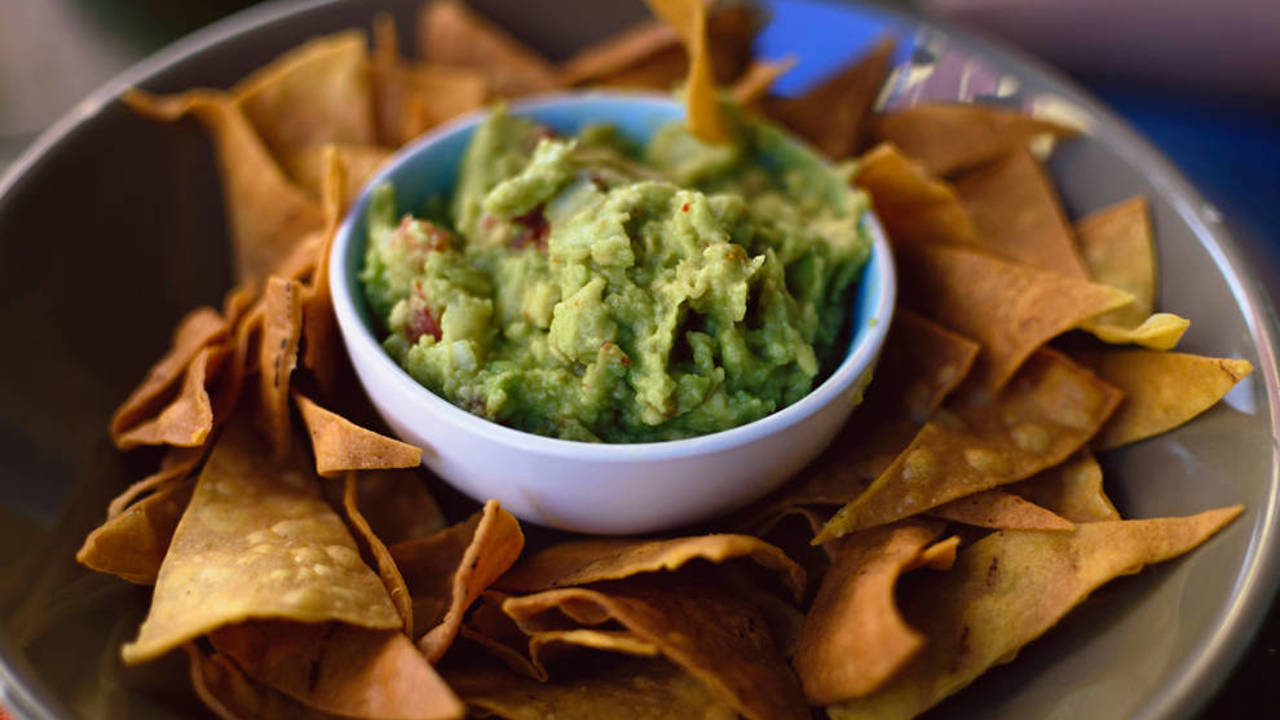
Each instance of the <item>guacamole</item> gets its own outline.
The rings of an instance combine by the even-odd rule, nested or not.
[[[565,439],[612,442],[658,441],[701,435],[742,425],[793,403],[808,393],[821,373],[843,356],[841,342],[852,286],[871,246],[860,222],[866,199],[850,188],[847,177],[764,124],[734,116],[735,143],[715,147],[701,143],[680,124],[665,125],[644,148],[631,148],[611,126],[591,126],[568,138],[498,108],[477,128],[461,165],[453,198],[418,217],[398,215],[392,187],[376,188],[369,209],[366,265],[361,275],[370,309],[383,324],[385,350],[417,381],[461,408],[513,428]]]

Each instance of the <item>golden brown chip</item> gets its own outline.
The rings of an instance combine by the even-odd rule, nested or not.
[[[907,566],[905,572],[923,567],[927,567],[935,570],[946,571],[953,567],[957,556],[957,550],[960,543],[960,537],[955,535],[936,542],[923,549]]]
[[[896,110],[873,117],[870,131],[876,140],[891,142],[922,166],[931,175],[942,177],[987,163],[1015,150],[1025,148],[1031,139],[1046,135],[1060,138],[1073,136],[1077,131],[1055,123],[997,107],[972,104],[941,104],[931,103]]]
[[[502,97],[512,97],[551,90],[559,86],[559,78],[555,68],[546,59],[458,0],[437,0],[424,5],[419,15],[418,34],[418,54],[428,63],[477,69],[486,73],[493,92]]]
[[[713,696],[703,683],[665,660],[639,658],[595,668],[584,676],[547,683],[532,680],[496,667],[477,667],[448,671],[445,679],[474,711],[512,720],[609,718],[613,720],[733,720],[737,715]]]
[[[315,199],[322,201],[328,168],[325,158],[327,149],[332,148],[345,172],[340,193],[342,211],[351,206],[359,196],[367,183],[394,153],[392,149],[378,145],[337,144],[308,146],[289,150],[282,157],[282,165],[295,182],[312,194]]]
[[[219,654],[208,656],[192,643],[187,643],[182,646],[189,660],[189,676],[197,695],[209,710],[223,720],[338,720],[338,716],[309,708],[280,693],[249,680],[229,657]]]
[[[157,413],[164,406],[166,396],[186,374],[188,366],[203,348],[220,343],[228,335],[228,324],[212,307],[200,307],[186,314],[175,329],[170,348],[149,370],[145,378],[113,414],[110,423],[110,432],[117,446],[124,432]]]
[[[361,513],[369,523],[374,533],[388,546],[406,541],[427,537],[445,528],[446,524],[444,517],[420,474],[413,470],[394,470],[357,472],[357,498]]]
[[[323,217],[320,207],[287,179],[238,105],[221,92],[197,90],[174,96],[158,97],[131,88],[120,99],[141,115],[171,122],[191,113],[203,123],[216,148],[225,204],[233,241],[237,282],[261,283],[307,234],[323,226]]]
[[[1099,351],[1078,353],[1076,357],[1105,380],[1126,392],[1125,400],[1092,442],[1095,449],[1115,448],[1168,431],[1181,425],[1213,406],[1233,387],[1252,372],[1253,365],[1245,359],[1218,358],[1179,353],[1129,349],[1109,349]]]
[[[877,216],[884,226],[890,241],[897,247],[908,244],[950,244],[973,247],[982,247],[975,226],[952,186],[941,180],[932,177],[918,164],[908,158],[890,143],[882,143],[860,156],[854,183],[869,193]]]
[[[415,467],[421,464],[421,449],[357,426],[339,415],[323,408],[301,394],[295,393],[294,398],[310,435],[315,456],[317,473],[325,477],[335,477],[347,471]]]
[[[753,106],[765,96],[776,81],[796,65],[796,60],[793,56],[775,61],[753,61],[742,75],[734,84],[731,91],[735,102],[742,107],[748,107]]]
[[[497,588],[517,592],[531,592],[619,579],[645,573],[677,570],[692,561],[701,559],[713,563],[721,563],[739,558],[747,558],[778,575],[783,584],[800,600],[805,584],[804,570],[777,548],[755,537],[744,535],[714,534],[665,540],[650,540],[623,538],[599,538],[569,541],[552,546],[521,561],[495,583]]]
[[[1081,327],[1099,339],[1111,344],[1135,344],[1155,350],[1169,350],[1176,346],[1189,327],[1191,321],[1171,313],[1155,313],[1148,317],[1135,327],[1116,325],[1094,319],[1085,322]]]
[[[159,470],[132,484],[109,503],[107,514],[108,521],[117,516],[129,507],[139,497],[173,482],[186,478],[204,457],[207,447],[202,446],[191,448],[176,447],[169,450],[162,461]]]
[[[223,626],[254,619],[288,619],[303,622],[340,621],[373,629],[400,628],[401,620],[378,577],[361,561],[356,545],[342,521],[321,498],[316,482],[299,452],[282,465],[271,460],[271,451],[240,418],[234,418],[222,433],[200,475],[193,496],[176,529],[160,570],[149,613],[135,641],[124,646],[122,654],[128,664],[151,660],[193,638]]]
[[[322,203],[326,219],[321,248],[318,252],[316,267],[309,285],[305,288],[301,309],[303,326],[301,364],[308,369],[322,390],[332,393],[339,363],[340,344],[332,301],[329,273],[329,257],[336,234],[346,209],[343,193],[348,171],[336,148],[330,146],[324,150],[322,157],[323,179],[321,186]]]
[[[1155,311],[1156,274],[1156,259],[1146,199],[1140,195],[1121,203],[1097,211],[1076,222],[1075,227],[1083,259],[1091,280],[1124,290],[1133,296],[1133,302],[1097,317],[1096,322],[1124,327],[1136,327]]]
[[[1011,660],[1019,649],[1042,634],[1095,589],[1117,576],[1133,573],[1145,565],[1175,558],[1202,543],[1238,515],[1242,507],[1214,510],[1188,517],[1088,523],[1069,533],[996,532],[964,549],[951,572],[937,574],[908,593],[902,606],[907,620],[928,638],[929,648],[879,691],[867,697],[828,707],[832,720],[890,720],[913,717],[963,687],[993,665]]]
[[[483,509],[464,522],[450,527],[432,536],[393,545],[390,549],[411,593],[415,626],[414,635],[427,658],[434,663],[444,655],[457,633],[466,610],[486,588],[513,564],[523,549],[524,539],[517,520],[491,499]]]
[[[817,707],[827,705],[872,693],[921,650],[925,639],[902,620],[893,595],[897,580],[941,532],[943,523],[908,519],[902,523],[856,533],[838,541],[834,559],[807,614],[792,663],[809,702]]]
[[[1129,302],[1127,292],[1002,260],[985,253],[962,248],[933,245],[898,247],[902,301],[926,316],[978,342],[983,346],[973,369],[975,383],[989,391],[997,391],[1032,353],[1049,340],[1098,314]]]
[[[350,718],[413,720],[443,720],[462,717],[466,712],[462,704],[409,639],[396,631],[377,631],[340,624],[308,624],[281,622],[253,622],[216,629],[209,638],[217,651],[232,659],[246,676],[315,709]]]
[[[503,608],[527,634],[616,621],[637,638],[658,647],[666,657],[706,684],[713,694],[751,720],[810,717],[798,684],[786,665],[765,622],[760,613],[722,584],[662,573],[594,584],[591,588],[562,588],[505,600]]]
[[[230,417],[239,401],[245,377],[250,371],[253,341],[260,336],[265,312],[265,301],[259,300],[252,308],[244,314],[237,327],[227,369],[212,398],[215,423],[220,423]],[[254,371],[257,369],[257,359],[253,358]]]
[[[869,51],[796,98],[776,98],[766,106],[769,114],[806,139],[831,158],[844,159],[856,153],[863,142],[864,122],[887,76],[895,43],[892,37],[885,36]]]
[[[1088,449],[1082,449],[1063,463],[1043,471],[1024,481],[1010,485],[1006,489],[1039,505],[1075,523],[1095,522],[1122,519],[1104,490],[1102,469]]]
[[[1038,269],[1080,280],[1090,279],[1079,253],[1073,230],[1067,219],[1055,187],[1040,164],[1025,147],[1018,147],[992,163],[969,171],[954,180],[954,187],[973,220],[984,247],[995,253]]]
[[[348,473],[344,479],[343,506],[349,525],[355,529],[357,536],[374,560],[377,570],[389,597],[403,620],[404,632],[409,634],[413,632],[412,602],[408,588],[387,546],[375,533],[362,513],[359,503],[358,480],[356,473]]]
[[[257,424],[271,442],[277,457],[283,457],[292,446],[290,413],[288,404],[291,375],[296,366],[302,327],[302,301],[303,287],[299,282],[272,276],[266,284],[262,338],[259,357],[259,396]]]
[[[126,450],[145,445],[168,445],[180,447],[197,447],[202,446],[212,430],[214,420],[213,407],[206,386],[221,370],[228,355],[226,346],[207,346],[199,350],[186,369],[186,376],[177,396],[154,418],[147,420],[124,432],[116,439],[118,449]]]
[[[862,424],[884,422],[886,416],[910,420],[921,425],[934,414],[945,399],[968,374],[980,350],[978,343],[945,328],[910,310],[898,309],[895,314],[876,372],[866,393],[864,408],[872,412]]]
[[[194,481],[175,481],[112,517],[89,534],[76,556],[77,561],[94,571],[115,575],[136,584],[154,584],[174,532],[191,496]]]
[[[1059,353],[1044,348],[1036,353],[997,397],[973,396],[941,412],[938,418],[926,424],[892,465],[858,498],[841,509],[814,541],[823,542],[855,530],[891,522],[969,495],[1023,479],[1059,463],[1085,444],[1120,403],[1122,393]]]
[[[927,512],[930,516],[972,526],[1000,530],[1020,530],[1065,531],[1075,529],[1073,523],[1049,510],[1015,494],[994,489],[980,492],[954,500],[934,508]]]
[[[729,141],[729,132],[719,104],[710,56],[707,29],[707,11],[703,0],[645,0],[654,15],[673,27],[681,39],[689,59],[688,79],[685,87],[686,121],[690,134],[704,142],[721,144]]]

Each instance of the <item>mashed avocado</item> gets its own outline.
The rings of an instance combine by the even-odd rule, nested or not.
[[[761,123],[736,120],[736,143],[724,146],[702,145],[678,123],[660,129],[645,148],[630,148],[610,126],[592,126],[569,139],[497,108],[478,128],[464,157],[452,203],[433,220],[398,216],[391,187],[376,188],[368,214],[368,251],[362,278],[372,313],[385,322],[385,348],[419,383],[464,409],[514,428],[567,439],[614,442],[658,441],[706,434],[747,423],[793,403],[809,392],[825,366],[836,362],[852,284],[870,249],[860,223],[866,200],[849,188],[847,178]]]

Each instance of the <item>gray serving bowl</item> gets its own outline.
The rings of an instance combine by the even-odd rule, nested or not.
[[[147,470],[154,454],[118,455],[106,440],[106,417],[166,346],[173,323],[191,306],[218,301],[229,279],[223,214],[211,150],[196,123],[158,124],[132,116],[115,98],[129,84],[164,93],[198,85],[225,86],[310,36],[352,26],[367,27],[377,9],[393,10],[408,48],[417,0],[320,0],[260,5],[194,34],[125,73],[85,100],[40,138],[0,179],[0,531],[0,702],[25,719],[207,717],[194,701],[179,658],[128,670],[117,661],[117,646],[136,633],[150,590],[80,570],[72,558],[85,533],[101,520],[108,499]],[[1177,718],[1192,716],[1227,676],[1267,610],[1280,574],[1276,337],[1271,312],[1214,212],[1148,143],[1069,83],[1024,58],[966,34],[886,11],[800,0],[773,0],[773,18],[759,43],[766,54],[797,53],[802,63],[786,82],[796,87],[859,51],[880,32],[895,33],[909,50],[911,72],[897,73],[885,100],[896,106],[926,99],[979,100],[1056,110],[1088,125],[1089,135],[1060,149],[1049,164],[1073,217],[1141,192],[1151,200],[1162,270],[1160,307],[1193,320],[1181,350],[1248,358],[1258,369],[1222,403],[1187,427],[1102,457],[1109,491],[1126,517],[1184,514],[1240,502],[1249,508],[1231,527],[1189,556],[1107,586],[1008,665],[995,669],[936,711],[936,717]],[[555,59],[644,15],[638,2],[475,0],[482,11]]]

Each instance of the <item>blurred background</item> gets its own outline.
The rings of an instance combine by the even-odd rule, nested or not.
[[[1071,75],[1162,149],[1219,211],[1230,230],[1251,257],[1258,277],[1276,300],[1280,286],[1280,0],[917,0],[890,4],[960,25],[1020,48]],[[188,33],[253,3],[241,0],[0,0],[0,172],[42,131],[103,82],[149,54]],[[1230,683],[1202,717],[1280,717],[1280,618],[1275,611]]]

